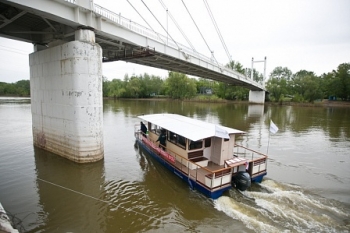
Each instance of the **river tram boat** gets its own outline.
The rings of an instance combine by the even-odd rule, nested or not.
[[[134,133],[138,145],[144,149],[152,156],[177,176],[188,183],[191,188],[199,191],[211,198],[215,199],[221,196],[223,192],[234,187],[242,191],[246,190],[251,184],[251,182],[261,182],[263,178],[267,173],[267,155],[242,146],[235,143],[236,135],[244,134],[244,132],[239,130],[198,120],[191,118],[175,114],[151,114],[138,116],[141,120],[141,125],[135,125]],[[158,141],[160,134],[164,134],[166,138],[165,146],[160,145]],[[140,129],[143,123],[143,130]]]

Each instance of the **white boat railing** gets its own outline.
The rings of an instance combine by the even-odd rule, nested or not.
[[[267,166],[267,160],[268,156],[267,155],[262,153],[237,144],[236,144],[234,148],[235,148],[234,155],[240,157],[249,159],[249,167],[248,171],[249,171],[251,176],[253,177],[263,172],[266,172]]]
[[[246,158],[252,160],[252,161],[257,160],[264,158],[267,158],[267,155],[262,153],[248,148],[241,145],[236,144],[234,147],[234,155],[240,157]]]
[[[168,155],[164,155],[164,151],[158,147],[155,142],[151,141],[150,139],[143,136],[140,130],[140,125],[136,124],[134,127],[135,138],[142,141],[152,147],[154,151],[160,158],[176,167],[190,178],[212,190],[213,189],[217,189],[223,186],[231,185],[232,174],[233,170],[232,168],[222,168],[214,171],[200,165],[182,156],[171,150],[167,149],[166,154]],[[173,158],[169,158],[170,155]],[[149,144],[152,143],[153,145]]]

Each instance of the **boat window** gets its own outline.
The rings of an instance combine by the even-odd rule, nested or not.
[[[206,148],[211,146],[211,138],[206,138],[205,141],[205,146]]]
[[[189,146],[189,150],[200,149],[201,149],[203,145],[203,141],[201,140],[197,140],[199,141],[190,141]]]
[[[184,148],[186,147],[186,141],[185,137],[178,135],[178,139],[177,137],[178,141],[178,144]]]
[[[162,128],[154,124],[148,123],[152,125],[150,126],[149,127],[150,131],[156,133],[154,134],[160,135],[161,129]]]
[[[168,140],[174,143],[176,142],[176,134],[172,133],[174,132],[168,131]]]
[[[186,146],[186,139],[182,136],[176,134],[170,131],[168,131],[168,140],[173,143],[183,148],[187,147]]]

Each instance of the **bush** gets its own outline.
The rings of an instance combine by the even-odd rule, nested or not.
[[[297,102],[301,103],[305,101],[303,97],[304,96],[299,95],[301,94],[297,94],[293,96],[295,97],[292,98],[292,102]]]

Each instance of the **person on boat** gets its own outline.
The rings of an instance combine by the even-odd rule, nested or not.
[[[165,150],[166,144],[166,136],[164,128],[163,130],[162,128],[161,133],[158,138],[156,142],[160,141],[159,142],[159,147],[163,149],[164,150]]]
[[[140,124],[141,122],[141,132],[143,136],[146,136],[147,130],[147,128],[143,122],[141,120]]]

